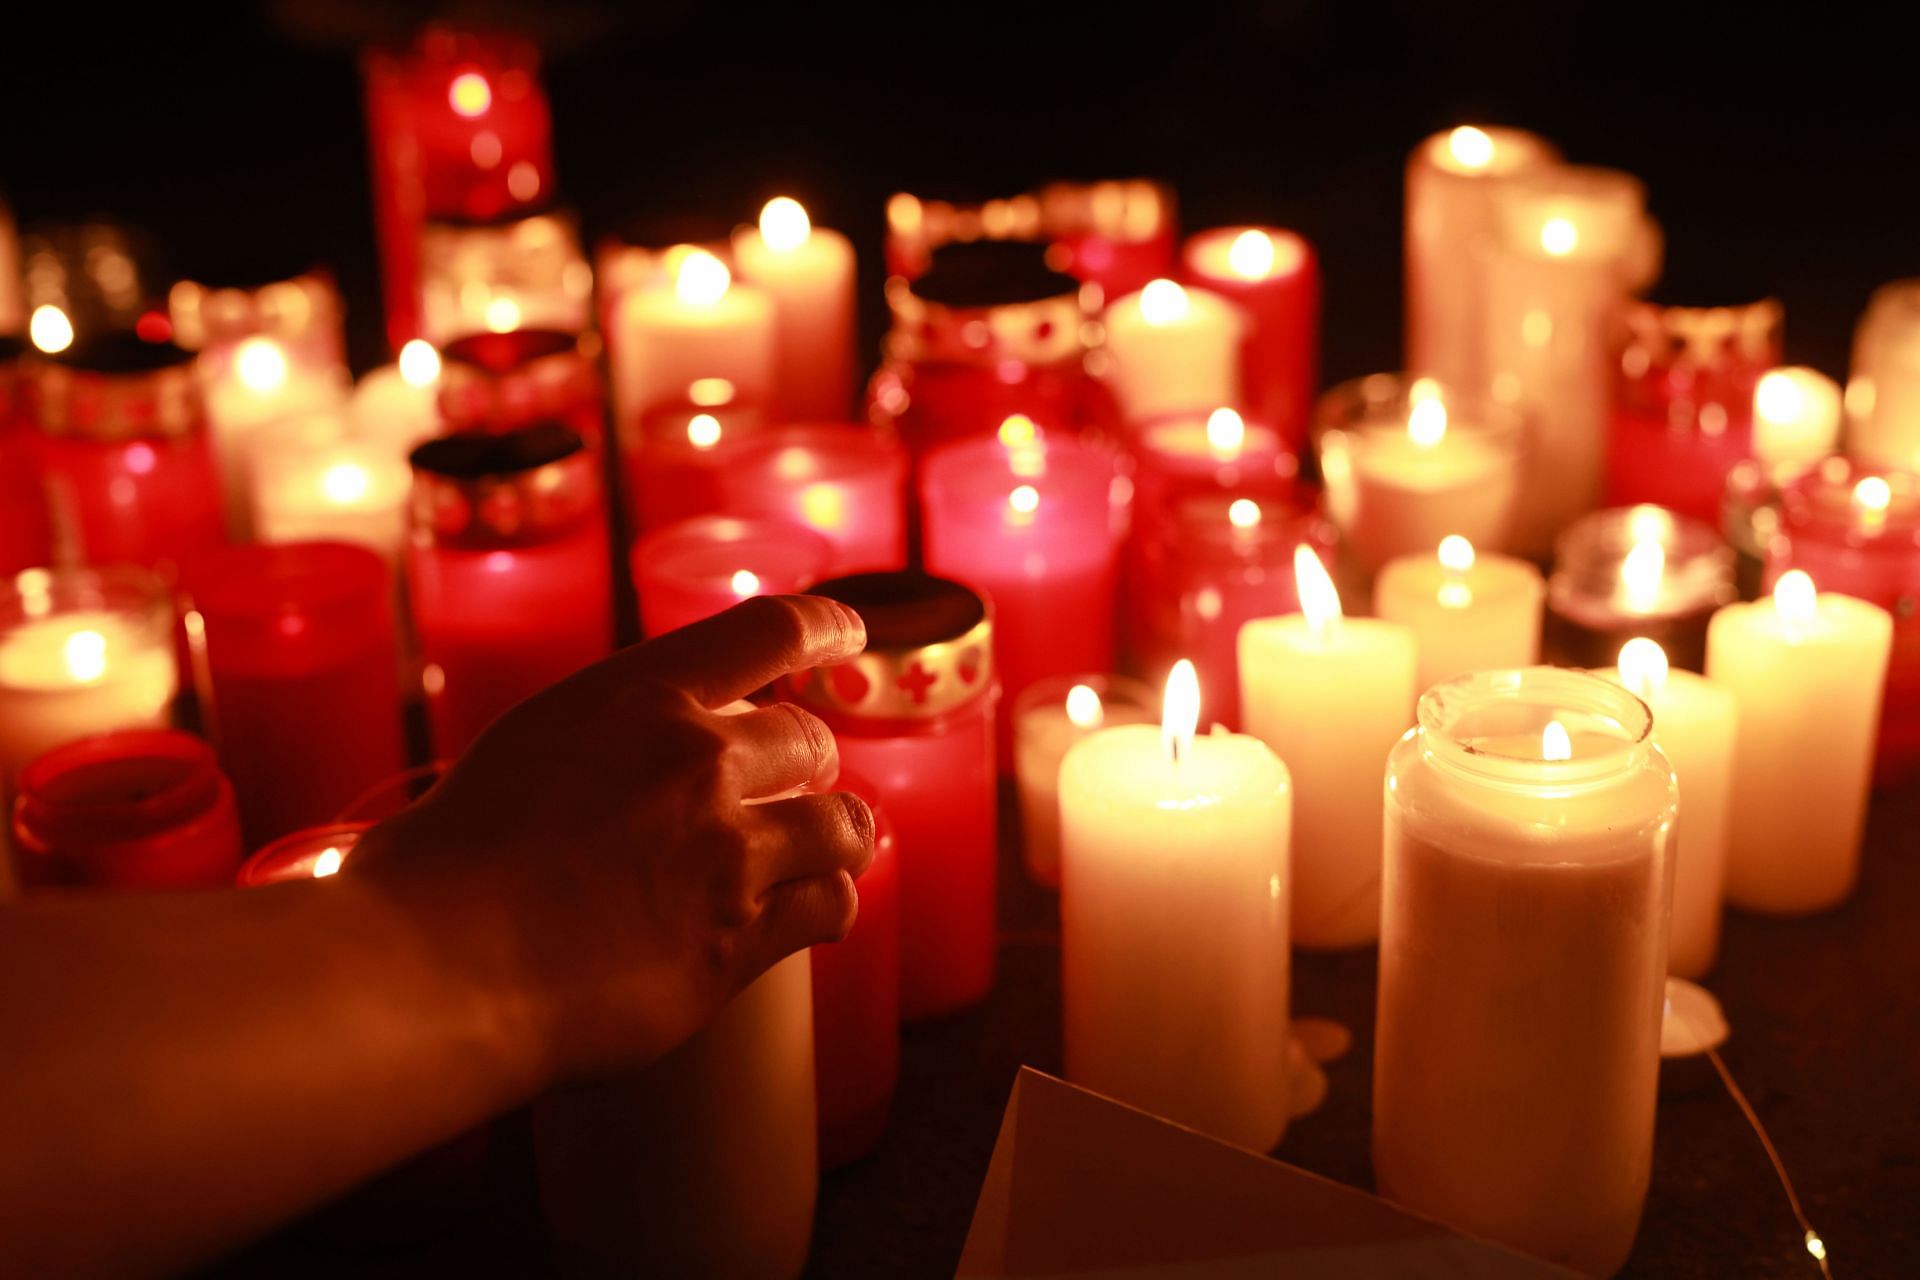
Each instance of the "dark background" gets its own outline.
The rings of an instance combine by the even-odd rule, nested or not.
[[[158,6],[131,20],[100,6],[73,6],[43,30],[10,37],[0,59],[0,185],[23,224],[104,212],[149,228],[177,273],[238,282],[325,261],[339,272],[348,296],[356,367],[384,359],[354,45],[430,15],[501,17],[531,27],[547,49],[560,187],[589,232],[678,221],[682,235],[750,219],[770,194],[798,194],[821,223],[846,229],[862,251],[867,351],[878,341],[881,210],[888,193],[1007,195],[1049,178],[1160,177],[1177,187],[1187,228],[1250,220],[1298,228],[1322,249],[1326,281],[1325,362],[1328,380],[1398,364],[1401,164],[1423,134],[1466,119],[1527,125],[1557,141],[1572,159],[1626,168],[1644,178],[1669,244],[1660,299],[1701,305],[1783,297],[1789,358],[1843,375],[1852,325],[1875,284],[1920,270],[1913,30],[1854,8],[1550,3],[1323,5],[1287,0],[1151,6],[833,5],[562,4],[443,6],[285,1],[229,10]]]

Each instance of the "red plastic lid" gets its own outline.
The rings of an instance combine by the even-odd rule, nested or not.
[[[132,730],[85,738],[57,747],[28,764],[19,776],[15,823],[28,853],[81,845],[120,844],[166,835],[196,823],[231,802],[230,789],[207,742],[174,730]]]

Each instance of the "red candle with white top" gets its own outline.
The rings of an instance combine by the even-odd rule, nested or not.
[[[1313,247],[1297,233],[1276,228],[1228,226],[1190,236],[1181,253],[1186,280],[1239,304],[1248,320],[1241,348],[1241,397],[1250,412],[1275,425],[1290,448],[1303,447],[1318,382],[1320,273]]]
[[[717,476],[722,511],[729,515],[777,517],[805,525],[826,538],[833,547],[832,573],[902,570],[907,562],[905,495],[908,461],[905,451],[890,431],[853,425],[815,424],[783,427],[755,435],[734,449]]]
[[[751,597],[770,594],[796,594],[826,575],[833,551],[825,539],[805,527],[774,519],[702,516],[662,526],[639,540],[632,549],[631,566],[645,635],[655,636],[707,618]]]

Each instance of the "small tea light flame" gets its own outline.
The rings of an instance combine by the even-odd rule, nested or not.
[[[1342,615],[1341,605],[1336,587],[1324,566],[1312,548],[1303,543],[1296,546],[1294,561],[1297,594],[1303,616],[1314,631],[1321,632],[1338,623]]]
[[[46,354],[56,354],[67,349],[74,342],[75,332],[70,319],[58,305],[42,304],[34,309],[29,321],[29,335],[34,347]]]
[[[321,494],[330,502],[343,505],[350,504],[365,497],[371,486],[371,475],[363,465],[351,462],[340,462],[329,467],[321,474],[320,483]]]
[[[340,871],[344,861],[343,851],[338,846],[331,846],[319,852],[312,865],[312,878],[323,878],[333,876]]]
[[[1070,689],[1066,697],[1065,708],[1069,721],[1076,727],[1082,729],[1092,729],[1100,726],[1104,717],[1104,708],[1098,693],[1090,686],[1078,683]]]
[[[1228,508],[1228,520],[1234,528],[1243,530],[1255,528],[1260,524],[1263,514],[1258,504],[1251,499],[1241,498],[1233,501]]]
[[[1150,281],[1142,290],[1140,296],[1140,308],[1143,320],[1149,325],[1157,327],[1177,323],[1189,314],[1190,301],[1186,292],[1177,282],[1163,278]]]
[[[797,200],[781,195],[769,201],[763,208],[759,217],[759,227],[762,238],[767,247],[777,252],[790,252],[803,246],[811,236],[811,222],[805,209]]]
[[[1562,217],[1555,217],[1547,220],[1541,227],[1540,242],[1544,251],[1551,256],[1560,257],[1571,253],[1578,244],[1578,230],[1572,222]]]
[[[249,390],[263,394],[279,390],[287,380],[289,368],[285,352],[278,343],[268,338],[255,336],[241,342],[234,353],[234,369],[236,377]]]
[[[1012,511],[1021,515],[1030,515],[1036,511],[1040,501],[1037,489],[1031,485],[1021,485],[1009,492],[1008,505]]]
[[[1407,433],[1413,444],[1421,449],[1430,449],[1439,444],[1446,434],[1448,426],[1448,414],[1444,403],[1436,398],[1418,400],[1412,405],[1407,419]]]
[[[412,339],[403,345],[397,359],[397,367],[402,380],[412,387],[425,387],[434,383],[441,374],[441,359],[433,345],[422,339]]]
[[[1556,719],[1550,721],[1543,730],[1541,743],[1542,759],[1549,762],[1568,761],[1572,759],[1572,743],[1567,729]]]
[[[1229,266],[1236,275],[1250,281],[1263,280],[1272,274],[1276,259],[1276,251],[1273,239],[1265,231],[1250,229],[1239,234],[1231,244],[1228,256]]]
[[[704,249],[690,248],[681,256],[675,279],[675,293],[682,302],[694,306],[708,306],[718,303],[729,290],[732,280],[730,271],[720,259]]]
[[[1649,609],[1658,599],[1664,575],[1666,555],[1663,544],[1657,541],[1643,540],[1635,543],[1621,563],[1619,577],[1630,605],[1639,609]]]
[[[1665,686],[1669,672],[1669,660],[1662,647],[1657,641],[1644,637],[1635,637],[1624,643],[1617,660],[1617,667],[1622,685],[1644,700],[1649,700]]]
[[[1005,418],[998,429],[997,435],[1001,444],[1008,449],[1030,448],[1037,442],[1038,430],[1031,418],[1023,414],[1013,414]]]
[[[1448,148],[1451,156],[1461,167],[1471,170],[1485,169],[1493,157],[1494,145],[1490,136],[1481,129],[1470,125],[1457,127],[1449,133]]]
[[[1242,415],[1231,408],[1222,407],[1212,411],[1207,420],[1205,430],[1209,447],[1218,455],[1233,456],[1243,447],[1247,429]]]
[[[742,569],[735,572],[730,579],[730,588],[735,595],[744,598],[758,594],[761,588],[761,580],[750,570]]]
[[[1163,700],[1163,739],[1169,760],[1176,765],[1189,752],[1198,723],[1200,707],[1200,695],[1196,669],[1190,660],[1182,659],[1175,663],[1169,674]]]
[[[1890,506],[1892,499],[1892,490],[1888,480],[1879,476],[1865,476],[1853,488],[1853,501],[1864,513],[1875,514],[1884,513]]]
[[[485,76],[475,71],[468,71],[455,76],[449,85],[448,96],[449,105],[456,114],[467,119],[477,118],[489,111],[492,101],[491,87]]]
[[[63,646],[63,661],[70,675],[76,682],[89,683],[102,679],[107,669],[107,643],[104,634],[93,630],[79,630],[68,636]]]
[[[1777,581],[1773,591],[1773,599],[1776,610],[1783,618],[1796,622],[1808,621],[1816,617],[1818,606],[1817,592],[1814,582],[1806,572],[1796,569],[1787,572]]]
[[[718,443],[722,435],[722,426],[714,415],[703,413],[693,415],[689,420],[687,428],[687,438],[694,447],[702,449],[710,448]]]

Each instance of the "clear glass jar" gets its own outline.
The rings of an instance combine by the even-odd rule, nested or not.
[[[1650,740],[1652,716],[1645,704],[1617,684],[1578,671],[1528,668],[1475,674],[1441,684],[1420,699],[1417,726],[1394,748],[1387,763],[1382,926],[1374,1091],[1373,1166],[1381,1193],[1414,1211],[1590,1275],[1611,1275],[1625,1262],[1636,1232],[1650,1177],[1673,862],[1669,837],[1678,807],[1671,769]]]
[[[1704,668],[1706,628],[1715,610],[1736,599],[1734,554],[1711,526],[1661,507],[1643,505],[1592,512],[1571,524],[1556,541],[1553,569],[1549,580],[1544,635],[1544,653],[1553,664],[1591,668],[1612,666],[1627,639],[1644,636],[1659,641],[1674,667],[1698,672]]]

